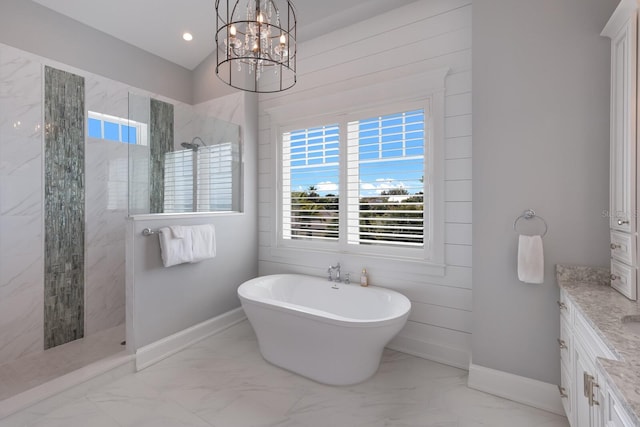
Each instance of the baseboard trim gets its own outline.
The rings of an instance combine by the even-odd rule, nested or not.
[[[528,378],[484,367],[478,365],[470,364],[469,366],[468,387],[504,398],[566,417],[562,404],[557,385],[551,384]]]
[[[418,340],[412,338],[401,336],[396,336],[387,346],[387,348],[412,355],[418,357],[447,365],[467,370],[469,366],[469,361],[470,357],[468,353],[462,350],[455,349],[432,343]]]
[[[148,367],[174,354],[199,341],[224,330],[246,319],[246,315],[241,307],[235,309],[186,329],[140,348],[136,350],[136,370],[139,371]]]

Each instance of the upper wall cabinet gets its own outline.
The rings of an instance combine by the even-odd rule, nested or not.
[[[636,257],[637,235],[636,195],[637,189],[637,127],[639,123],[637,119],[638,96],[637,91],[638,49],[638,11],[640,0],[623,0],[618,6],[601,34],[611,39],[610,157],[610,208],[609,212],[611,235],[611,273],[612,286],[628,298],[636,300],[637,286],[636,280],[638,262]]]

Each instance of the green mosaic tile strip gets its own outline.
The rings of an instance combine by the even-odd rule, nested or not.
[[[150,213],[162,213],[164,205],[164,156],[166,152],[172,151],[174,138],[174,106],[171,104],[154,99],[151,99],[150,104],[150,183],[149,187],[150,197]]]
[[[44,102],[45,144],[45,290],[44,324],[45,348],[49,348],[84,337],[84,255],[85,179],[84,130],[85,117],[84,96],[84,78],[73,74],[45,66],[45,98]]]

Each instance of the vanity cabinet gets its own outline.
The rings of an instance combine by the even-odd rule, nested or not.
[[[637,229],[637,207],[636,203],[638,151],[637,147],[638,75],[638,12],[640,0],[622,0],[616,9],[601,34],[611,39],[611,84],[610,107],[610,201],[609,212],[611,260],[611,285],[628,298],[635,300],[637,296],[637,273],[638,261],[636,255]]]
[[[611,426],[605,422],[605,414],[602,403],[606,401],[605,389],[602,385],[604,377],[597,368],[596,358],[600,357],[614,359],[614,355],[596,334],[587,321],[575,308],[563,291],[559,303],[561,315],[561,327],[558,341],[561,351],[561,383],[559,388],[565,412],[572,427],[600,427]]]

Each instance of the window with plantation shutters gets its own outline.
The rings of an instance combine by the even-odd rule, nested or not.
[[[338,124],[322,126],[283,133],[282,144],[282,198],[283,220],[282,225],[284,239],[335,241],[339,239],[339,161],[340,149]]]
[[[424,243],[424,172],[425,130],[424,109],[348,122],[347,143],[347,171],[349,194],[347,201],[348,219],[348,244],[388,245],[422,247]]]
[[[195,151],[191,150],[182,150],[165,153],[164,162],[164,212],[169,213],[192,212],[193,208],[194,191],[193,168]]]
[[[372,247],[424,248],[429,239],[425,206],[425,160],[429,134],[424,109],[414,109],[385,115],[366,115],[358,119],[347,118],[334,124],[282,132],[282,194],[281,237],[286,241],[333,241],[344,249]]]

